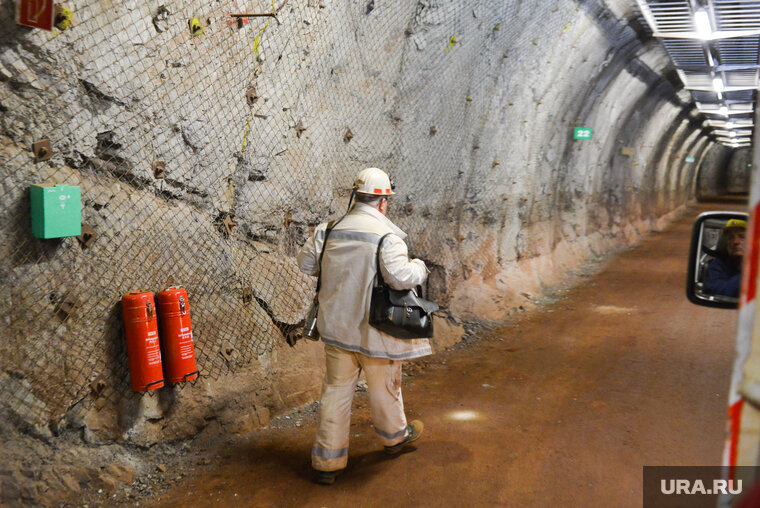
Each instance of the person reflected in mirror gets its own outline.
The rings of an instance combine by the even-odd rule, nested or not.
[[[718,247],[718,256],[710,262],[707,268],[705,279],[705,290],[711,294],[738,298],[741,284],[741,266],[745,248],[746,220],[732,219],[725,224]]]

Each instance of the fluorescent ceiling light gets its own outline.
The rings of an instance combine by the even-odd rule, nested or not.
[[[718,136],[717,141],[724,143],[737,144],[748,143],[750,142],[750,138],[735,138],[723,137],[719,137]]]
[[[734,103],[729,110],[729,108],[719,103],[697,103],[697,108],[701,113],[721,115],[725,116],[731,114],[751,114],[754,110],[753,103]]]
[[[708,14],[703,8],[695,12],[694,19],[697,32],[700,38],[705,39],[710,39],[712,35],[712,29],[709,18]]]
[[[724,89],[724,84],[723,80],[719,77],[717,77],[713,79],[713,86],[716,92],[720,94]]]

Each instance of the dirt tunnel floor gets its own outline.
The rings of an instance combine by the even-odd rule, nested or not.
[[[170,507],[199,506],[295,506],[332,507],[379,506],[642,506],[642,465],[720,465],[724,434],[727,395],[733,358],[736,312],[690,305],[683,292],[692,213],[662,232],[649,237],[637,248],[615,257],[601,272],[560,300],[495,331],[468,347],[458,347],[430,358],[422,371],[405,379],[404,396],[409,419],[422,418],[426,429],[415,450],[392,459],[384,455],[372,429],[366,395],[358,392],[354,404],[348,469],[330,488],[310,483],[309,455],[315,430],[313,418],[287,429],[269,429],[220,445],[210,463],[146,504]],[[701,206],[696,211],[741,207],[730,205]]]

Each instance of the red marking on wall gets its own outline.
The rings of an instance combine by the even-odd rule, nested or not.
[[[18,0],[17,19],[17,23],[23,25],[51,31],[53,27],[54,15],[54,7],[53,0]]]

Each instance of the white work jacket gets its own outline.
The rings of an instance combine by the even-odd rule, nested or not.
[[[370,326],[368,322],[372,288],[375,282],[376,268],[376,250],[381,237],[387,233],[391,233],[383,242],[380,258],[382,274],[386,284],[395,289],[410,289],[423,283],[428,273],[423,261],[418,259],[410,260],[404,239],[407,235],[374,207],[361,203],[356,203],[349,212],[334,228],[328,236],[327,245],[322,261],[322,273],[317,327],[324,342],[342,349],[361,353],[368,356],[400,360],[424,356],[432,352],[427,339],[397,339]],[[301,272],[315,276],[320,273],[319,258],[323,247],[327,223],[321,223],[296,256]]]

